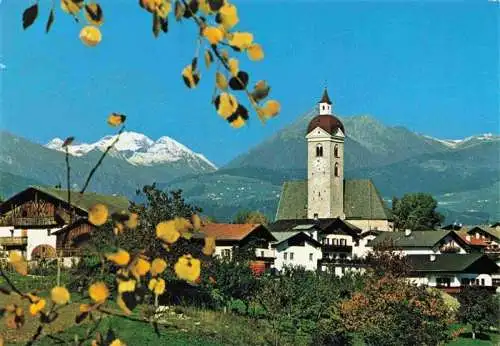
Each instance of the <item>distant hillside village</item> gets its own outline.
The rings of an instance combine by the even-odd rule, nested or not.
[[[416,284],[442,288],[450,292],[458,292],[465,286],[474,285],[494,288],[500,286],[500,224],[463,226],[449,225],[437,230],[419,231],[408,229],[401,231],[395,230],[391,214],[371,180],[344,180],[344,141],[346,133],[342,122],[332,114],[332,105],[326,89],[319,103],[319,114],[311,120],[305,132],[307,143],[308,172],[306,181],[291,181],[284,183],[275,220],[269,224],[233,224],[205,223],[200,232],[216,239],[215,256],[230,258],[236,249],[252,244],[256,250],[253,266],[256,273],[273,269],[280,272],[285,266],[301,266],[309,270],[329,270],[340,276],[349,271],[364,271],[368,264],[366,257],[378,247],[390,245],[393,251],[405,256],[410,266],[408,278]],[[68,191],[59,188],[32,186],[0,203],[0,248],[4,255],[10,250],[19,250],[30,260],[62,256],[67,266],[80,257],[95,228],[87,219],[90,207],[98,203],[106,204],[111,212],[128,211],[129,204],[128,198],[91,193],[79,194],[71,191],[71,204],[67,203]]]

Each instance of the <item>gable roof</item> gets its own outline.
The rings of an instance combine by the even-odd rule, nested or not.
[[[71,204],[75,207],[86,213],[94,205],[100,203],[106,205],[111,213],[117,212],[128,211],[129,205],[129,201],[126,197],[122,196],[107,195],[90,192],[86,192],[82,195],[77,191],[70,191]],[[10,209],[11,206],[22,199],[27,198],[36,191],[45,195],[50,198],[58,200],[67,206],[67,190],[50,187],[40,186],[30,186],[30,187],[11,197],[0,205],[0,214]]]
[[[300,230],[316,228],[322,231],[327,230],[332,227],[338,227],[342,228],[346,230],[350,233],[355,234],[361,233],[361,229],[354,225],[346,221],[339,218],[332,218],[312,219],[308,219],[305,218],[301,219],[290,219],[278,220],[268,225],[269,229],[273,232],[285,232],[295,230]]]
[[[464,243],[460,237],[452,231],[438,230],[431,230],[427,231],[412,231],[408,237],[404,232],[383,232],[370,242],[370,246],[382,245],[384,244],[391,245],[397,248],[420,247],[433,247],[444,238],[449,235],[460,241],[462,243]]]
[[[491,273],[498,272],[498,266],[489,258],[485,255],[480,253],[462,254],[457,254],[440,254],[433,257],[435,261],[431,261],[431,256],[427,255],[410,255],[406,256],[407,263],[411,267],[413,272],[460,272],[483,273]]]
[[[241,241],[255,231],[263,231],[266,235],[266,239],[273,241],[276,240],[269,230],[261,224],[232,224],[211,223],[202,226],[201,231],[205,236],[213,237],[217,240],[236,241]]]
[[[274,242],[273,246],[277,246],[281,243],[285,241],[288,241],[294,238],[298,237],[303,239],[309,242],[315,246],[318,247],[322,245],[308,234],[304,232],[300,231],[297,232],[272,232],[272,234],[277,240],[278,241]]]
[[[475,226],[471,228],[466,232],[469,234],[471,234],[477,232],[482,232],[487,234],[495,238],[497,239],[495,240],[500,240],[500,230],[495,229],[497,228],[490,227],[487,225],[478,225],[480,226]]]
[[[344,211],[347,220],[352,219],[369,219],[386,220],[391,218],[390,213],[371,180],[358,179],[354,180],[344,180]],[[282,191],[279,202],[276,216],[276,220],[295,219],[307,219],[307,181],[303,181],[288,181],[283,184]]]

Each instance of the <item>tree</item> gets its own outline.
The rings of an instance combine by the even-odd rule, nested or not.
[[[265,215],[259,211],[242,210],[238,212],[234,218],[233,223],[238,224],[246,224],[244,223],[253,224],[262,224],[266,225],[269,221]]]
[[[394,197],[392,203],[392,211],[394,219],[394,227],[399,230],[410,229],[416,231],[433,229],[444,220],[444,216],[436,211],[437,206],[437,202],[430,194],[422,193],[409,193],[411,194],[406,194],[400,199]]]
[[[500,310],[500,306],[499,299],[486,289],[478,287],[467,287],[459,294],[458,299],[460,303],[460,307],[458,313],[458,318],[461,323],[470,324],[472,329],[472,338],[475,339],[476,333],[488,330],[491,327],[497,327],[499,323],[499,318],[498,314]]]
[[[340,312],[343,323],[347,331],[361,336],[366,344],[371,345],[436,345],[447,340],[447,326],[450,320],[449,311],[439,294],[411,284],[402,279],[388,274],[381,278],[374,276],[369,276],[363,289],[353,294],[351,298],[341,304]]]

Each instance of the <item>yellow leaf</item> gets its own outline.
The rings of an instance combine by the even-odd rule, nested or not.
[[[151,267],[151,265],[148,261],[144,259],[139,257],[135,262],[131,270],[132,274],[137,278],[146,275],[149,271]]]
[[[102,9],[99,4],[95,3],[90,3],[86,5],[85,6],[85,16],[88,22],[91,24],[100,26],[104,22]]]
[[[96,204],[89,209],[88,214],[88,218],[89,222],[96,226],[100,226],[104,224],[108,220],[108,216],[109,214],[108,209],[105,205],[101,204]]]
[[[128,220],[126,222],[126,226],[131,229],[135,229],[137,227],[138,223],[138,214],[136,213],[131,213],[129,216]]]
[[[231,58],[228,63],[230,70],[231,74],[234,76],[236,76],[238,74],[239,70],[239,63],[237,59],[233,58]]]
[[[58,305],[63,305],[68,303],[70,299],[70,294],[68,290],[64,287],[56,286],[51,291],[51,298],[54,303]]]
[[[148,286],[149,290],[153,291],[155,295],[160,295],[164,293],[165,289],[165,282],[163,279],[159,278],[156,279],[154,278],[150,280]]]
[[[140,0],[139,3],[141,7],[152,13],[156,11],[162,4],[165,1],[163,0]]]
[[[199,278],[200,274],[200,270],[201,264],[200,260],[192,258],[190,255],[185,255],[180,257],[174,267],[175,272],[177,276],[181,279],[191,282],[195,281]]]
[[[61,9],[65,12],[69,14],[75,15],[80,11],[83,6],[83,1],[63,0],[61,0]]]
[[[180,235],[179,231],[176,228],[176,224],[175,220],[172,220],[168,221],[160,222],[156,227],[156,236],[163,241],[170,244],[175,243],[178,239]]]
[[[249,46],[247,50],[247,54],[250,60],[255,61],[259,61],[263,59],[264,57],[264,53],[262,48],[261,45],[257,44],[253,44]]]
[[[115,235],[117,235],[123,233],[124,229],[124,227],[122,223],[116,223],[113,228],[113,231]]]
[[[185,218],[179,217],[175,217],[174,219],[175,223],[175,227],[178,231],[182,233],[185,232],[191,228],[192,228],[190,221]]]
[[[210,256],[214,253],[216,245],[214,237],[205,237],[205,243],[203,248],[202,251],[206,256]]]
[[[204,54],[204,58],[206,67],[207,69],[210,68],[211,65],[213,61],[213,56],[211,52],[207,49]]]
[[[163,259],[157,258],[153,260],[151,264],[151,274],[152,276],[156,276],[161,273],[166,269],[167,265],[167,264]]]
[[[239,21],[239,20],[236,7],[232,4],[225,3],[220,9],[219,12],[221,23],[227,31],[228,30],[229,30],[236,25]]]
[[[126,315],[130,315],[132,312],[127,306],[121,294],[118,294],[117,300],[117,304],[120,308]]]
[[[191,218],[192,224],[194,229],[196,230],[200,230],[201,228],[201,223],[202,225],[201,219],[198,214],[193,214]]]
[[[265,116],[268,117],[273,117],[277,115],[280,111],[280,104],[278,101],[274,100],[270,100],[268,101],[267,101],[262,109]]]
[[[88,304],[82,304],[79,306],[79,310],[81,313],[85,313],[88,312],[92,310],[92,306]]]
[[[195,71],[193,71],[192,64],[189,64],[183,69],[182,74],[183,79],[185,83],[189,88],[193,88],[196,87],[199,82],[200,78],[199,72]]]
[[[89,295],[92,300],[97,303],[103,303],[107,299],[109,295],[109,291],[105,283],[103,282],[99,282],[92,284],[89,288]]]
[[[19,251],[10,251],[9,256],[9,261],[13,267],[16,272],[23,276],[27,275],[28,269],[27,262]]]
[[[91,47],[95,46],[100,43],[102,39],[102,35],[98,27],[92,26],[85,26],[80,32],[79,36],[82,42],[86,45]]]
[[[167,17],[171,10],[171,3],[168,1],[163,1],[159,6],[158,4],[156,11],[155,11],[158,16],[165,19]]]
[[[111,113],[108,118],[107,121],[110,126],[115,127],[116,127],[124,123],[126,119],[126,116],[122,114],[116,113]]]
[[[118,292],[120,293],[127,292],[134,292],[136,287],[136,281],[131,279],[132,280],[124,280],[126,281],[119,280],[118,288]]]
[[[225,76],[220,72],[216,72],[216,86],[221,90],[226,90],[228,87],[228,82]]]
[[[109,345],[110,346],[126,346],[126,344],[119,339],[116,339],[112,341]]]
[[[119,266],[125,266],[129,263],[130,259],[130,254],[126,251],[122,249],[120,249],[115,253],[110,253],[106,254],[106,258]]]
[[[218,114],[222,116],[225,120],[226,119],[230,116],[236,111],[238,107],[238,103],[235,97],[232,95],[228,93],[221,93],[215,100],[215,105],[217,109]]]
[[[199,8],[205,15],[209,15],[213,13],[208,3],[208,0],[199,0]]]
[[[202,34],[208,41],[210,44],[215,45],[222,41],[224,37],[224,33],[217,27],[212,26],[208,26],[203,29]]]
[[[32,316],[34,316],[38,314],[39,312],[43,310],[46,304],[46,303],[45,299],[40,299],[37,303],[31,304],[30,305],[29,309]]]
[[[247,49],[252,43],[253,41],[253,35],[252,33],[244,32],[234,32],[229,42],[230,45],[238,48],[241,50]]]

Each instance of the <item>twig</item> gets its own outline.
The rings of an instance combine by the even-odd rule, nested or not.
[[[92,177],[95,173],[97,169],[101,164],[108,153],[114,146],[118,141],[120,136],[123,132],[125,130],[125,126],[122,126],[115,139],[106,149],[103,153],[99,159],[97,163],[92,169],[89,174],[82,189],[81,188],[80,194],[83,194],[88,186]]]

